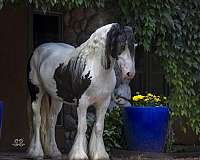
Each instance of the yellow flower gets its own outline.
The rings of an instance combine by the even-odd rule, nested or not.
[[[138,95],[138,97],[140,100],[144,98],[146,96]]]
[[[149,94],[147,91],[145,96],[142,95],[138,92],[136,92],[136,94],[133,98],[132,96],[132,100],[136,103],[134,104],[141,105],[150,105],[148,104],[152,105],[156,105],[154,106],[159,105],[157,106],[167,103],[165,102],[167,99],[167,97],[162,96],[158,95],[154,95],[154,94],[149,92]]]
[[[137,96],[133,96],[135,97],[132,97],[133,101],[138,101],[139,100]]]
[[[132,96],[133,101],[138,101],[143,99],[145,97],[141,95],[137,95],[133,97]]]
[[[146,102],[148,102],[150,100],[147,98],[143,100]]]
[[[154,95],[150,93],[148,93],[148,94],[146,95],[150,97]]]
[[[139,95],[140,93],[141,92],[136,92],[136,95]]]
[[[155,102],[160,102],[161,100],[159,98],[155,98]]]

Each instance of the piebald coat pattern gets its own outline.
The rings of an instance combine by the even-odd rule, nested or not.
[[[57,147],[55,139],[55,128],[57,116],[61,109],[63,103],[68,103],[76,105],[78,117],[78,125],[77,134],[72,148],[69,154],[69,159],[72,160],[88,159],[88,155],[92,160],[103,159],[110,159],[106,151],[102,137],[103,133],[105,113],[110,102],[111,96],[116,84],[116,78],[114,70],[114,64],[117,62],[121,69],[121,76],[126,79],[132,79],[135,73],[134,50],[134,38],[132,29],[129,27],[123,27],[116,23],[114,23],[102,27],[96,30],[87,41],[80,46],[76,48],[63,43],[47,43],[36,48],[30,60],[28,78],[28,83],[31,97],[32,119],[32,139],[29,148],[29,155],[34,158],[46,155],[53,157],[61,156],[61,154]],[[95,106],[96,110],[96,118],[89,144],[89,152],[87,148],[86,135],[85,135],[87,128],[86,118],[87,108],[91,105]]]

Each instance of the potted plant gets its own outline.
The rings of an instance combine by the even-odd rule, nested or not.
[[[167,135],[169,119],[169,109],[167,105],[167,98],[162,96],[154,95],[150,93],[145,94],[147,95],[142,95],[138,93],[137,92],[136,96],[132,97],[132,104],[134,105],[130,106],[124,107],[123,116],[125,128],[125,132],[127,140],[128,149],[141,152],[164,152],[165,144]]]

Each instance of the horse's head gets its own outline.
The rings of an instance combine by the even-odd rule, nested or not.
[[[128,26],[122,27],[124,26],[121,26],[117,23],[113,24],[112,23],[112,27],[110,29],[107,34],[106,45],[106,55],[111,57],[117,60],[117,62],[119,65],[121,69],[122,73],[122,78],[125,79],[131,79],[134,77],[135,73],[135,59],[134,61],[135,55],[135,48],[137,45],[135,42],[135,40],[132,28]]]

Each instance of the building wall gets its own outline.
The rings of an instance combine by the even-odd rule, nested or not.
[[[28,45],[28,10],[22,7],[14,8],[7,6],[0,11],[0,100],[4,101],[5,105],[2,133],[2,137],[0,140],[0,150],[3,151],[13,150],[18,151],[22,151],[26,147],[27,143],[28,133],[27,119],[26,106],[27,88],[26,83],[26,69]],[[13,144],[15,139],[24,139],[25,147],[14,147]]]
[[[64,17],[64,41],[76,47],[88,39],[93,32],[100,27],[106,25],[106,24],[116,22],[116,14],[115,16],[116,10],[109,9],[111,10],[97,9],[75,9],[70,12],[66,13]]]

